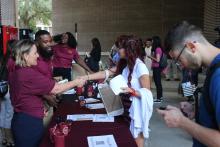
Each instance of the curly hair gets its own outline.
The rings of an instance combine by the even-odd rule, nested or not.
[[[73,34],[69,32],[64,33],[68,35],[68,38],[67,45],[72,48],[76,48],[77,44],[77,42]]]

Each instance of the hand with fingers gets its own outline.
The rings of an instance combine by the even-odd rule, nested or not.
[[[56,97],[56,95],[44,95],[44,97],[47,101],[49,105],[53,107],[57,107],[59,101]]]
[[[121,93],[126,94],[130,94],[132,96],[136,97],[140,97],[140,93],[134,89],[129,87],[121,87],[122,91]]]
[[[190,118],[191,119],[193,119],[195,117],[195,113],[193,105],[190,103],[185,101],[180,103],[180,108],[182,112],[186,114],[186,116]]]
[[[165,122],[169,128],[170,127],[176,128],[181,127],[181,125],[183,121],[184,118],[186,118],[182,113],[177,107],[171,106],[168,105],[166,108],[166,110],[161,110],[157,109],[157,112],[164,118]]]
[[[126,93],[124,94],[132,93],[133,89],[132,91],[132,88],[126,87],[121,87],[122,92],[120,93]]]

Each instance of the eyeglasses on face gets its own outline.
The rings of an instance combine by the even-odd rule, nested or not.
[[[175,64],[179,67],[180,67],[179,59],[181,55],[186,47],[186,45],[184,45],[179,54],[175,60]]]

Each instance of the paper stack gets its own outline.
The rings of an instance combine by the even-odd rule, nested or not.
[[[116,143],[113,135],[104,135],[100,136],[88,136],[87,138],[89,147],[117,147],[117,144]]]
[[[73,115],[67,115],[67,120],[78,121],[83,121],[92,120],[94,122],[114,122],[114,117],[110,116],[109,116],[106,114],[77,114]]]

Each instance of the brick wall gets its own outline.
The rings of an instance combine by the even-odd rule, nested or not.
[[[204,14],[204,33],[206,37],[209,41],[213,43],[218,37],[218,33],[215,31],[214,30],[215,27],[220,26],[220,0],[205,0],[205,2],[204,7],[205,5]]]
[[[181,20],[187,20],[202,27],[203,25],[203,0],[186,0],[182,1],[178,0],[67,0],[63,1],[59,0],[52,0],[53,8],[53,33],[55,34],[65,32],[67,31],[74,32],[74,24],[77,23],[78,25],[78,35],[79,51],[84,51],[90,49],[90,41],[92,37],[98,37],[102,45],[103,51],[108,51],[114,42],[117,36],[124,34],[134,34],[144,38],[153,36],[154,35],[158,35],[163,37],[169,28],[175,23]]]

